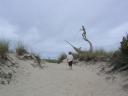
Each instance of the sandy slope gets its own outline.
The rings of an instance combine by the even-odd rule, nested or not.
[[[90,67],[84,67],[84,68],[76,66],[73,66],[73,70],[68,70],[66,65],[65,63],[61,64],[45,64],[49,67],[47,67],[41,70],[40,68],[34,68],[30,65],[31,61],[20,61],[19,59],[20,65],[22,67],[20,67],[15,79],[10,85],[6,86],[0,87],[0,96],[128,96],[125,92],[121,90],[118,84],[115,83],[117,82],[108,82],[101,76],[95,75],[97,74],[93,71],[88,68]]]

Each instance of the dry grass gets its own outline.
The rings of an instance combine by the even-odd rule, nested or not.
[[[27,50],[27,49],[23,43],[22,42],[18,42],[17,44],[16,51],[17,55],[25,55],[23,54],[28,53]]]
[[[5,40],[0,40],[0,56],[2,59],[6,59],[7,55],[7,54],[9,51],[9,42]]]
[[[94,50],[93,52],[85,51],[82,52],[77,54],[78,53],[75,53],[73,54],[75,59],[77,59],[81,61],[89,61],[93,60],[96,61],[101,60],[99,61],[110,59],[112,56],[113,52],[108,52],[102,49],[98,49],[100,50]]]

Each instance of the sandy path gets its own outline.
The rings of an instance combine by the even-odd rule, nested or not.
[[[66,68],[66,64],[47,64],[48,67],[42,70],[41,70],[38,68],[34,68],[30,65],[30,61],[26,62],[23,62],[22,60],[21,69],[20,67],[18,74],[17,72],[17,77],[10,85],[3,87],[0,88],[0,96],[128,96],[125,92],[123,92],[117,84],[112,82],[107,82],[104,78],[97,75],[94,72],[87,68],[86,67],[84,68],[76,66],[73,66],[73,70],[69,70]]]

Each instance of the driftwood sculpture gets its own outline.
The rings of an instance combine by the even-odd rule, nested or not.
[[[81,53],[82,52],[81,48],[78,48],[73,45],[67,41],[66,41],[77,53]]]
[[[91,41],[88,40],[86,36],[86,31],[83,25],[81,31],[82,29],[83,33],[82,36],[85,41],[89,43],[90,47],[90,50],[88,51],[92,52],[93,51],[93,47]],[[80,49],[82,48],[78,48],[73,45],[67,41],[66,42],[78,53],[84,53],[86,51],[82,50]]]
[[[81,31],[82,29],[83,33],[82,36],[85,41],[89,43],[90,47],[90,52],[94,51],[93,50],[93,47],[91,41],[88,40],[87,37],[86,31],[83,25]]]

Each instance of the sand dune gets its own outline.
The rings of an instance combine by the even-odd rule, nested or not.
[[[33,62],[29,61],[18,60],[20,66],[15,77],[16,77],[9,85],[0,87],[0,96],[128,96],[128,94],[126,93],[120,88],[118,83],[114,81],[106,81],[103,76],[98,76],[94,70],[89,67],[84,66],[86,67],[73,66],[73,70],[69,70],[67,67],[66,63],[60,64],[50,64],[46,63],[45,65],[48,66],[43,69],[37,68],[32,67],[31,64]]]

